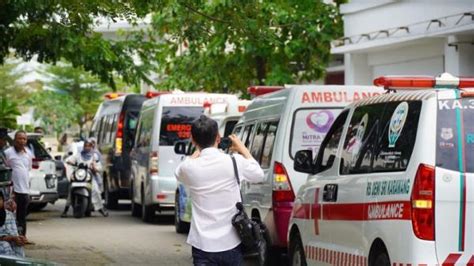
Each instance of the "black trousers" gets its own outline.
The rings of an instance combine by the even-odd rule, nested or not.
[[[14,192],[15,194],[15,202],[17,206],[16,215],[16,220],[19,234],[25,236],[26,234],[27,229],[26,218],[28,212],[28,208],[29,202],[30,201],[29,194],[18,193]]]

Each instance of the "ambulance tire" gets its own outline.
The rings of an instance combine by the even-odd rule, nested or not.
[[[265,224],[260,222],[260,228],[263,233],[264,237],[260,247],[261,249],[259,253],[258,260],[259,265],[261,266],[265,266],[278,265],[278,263],[280,255],[276,249],[276,248],[272,247],[271,244],[271,240],[269,232],[265,225]]]
[[[290,241],[290,251],[289,257],[290,255],[290,265],[293,266],[306,266],[307,264],[305,257],[305,255],[303,246],[299,233],[295,233]]]
[[[134,197],[135,197],[133,190],[134,192],[134,185],[132,181],[131,186],[130,192],[131,206],[131,215],[134,217],[141,217],[141,206],[134,201]]]
[[[142,221],[146,223],[150,223],[153,222],[155,214],[155,210],[153,205],[146,206],[144,196],[144,191],[142,188],[141,203],[141,208],[142,206],[141,215]]]
[[[383,253],[378,254],[374,261],[374,262],[373,266],[390,266],[390,260],[387,253],[383,252]]]

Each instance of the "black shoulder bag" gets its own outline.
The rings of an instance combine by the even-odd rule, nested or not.
[[[238,211],[232,218],[232,224],[237,231],[241,239],[242,243],[243,251],[245,254],[250,253],[260,252],[262,244],[266,244],[264,237],[265,230],[263,225],[256,221],[249,218],[245,212],[244,213],[242,202],[237,202],[236,207]],[[231,155],[234,170],[234,174],[238,184],[241,197],[242,201],[242,194],[240,190],[240,183],[236,161],[234,156]]]

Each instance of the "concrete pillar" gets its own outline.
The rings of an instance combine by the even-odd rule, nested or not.
[[[445,46],[445,71],[453,75],[458,76],[474,76],[474,36],[457,36],[453,35],[448,37]]]
[[[345,69],[345,85],[372,85],[372,73],[371,68],[368,63],[367,54],[350,54],[348,53],[344,55]]]

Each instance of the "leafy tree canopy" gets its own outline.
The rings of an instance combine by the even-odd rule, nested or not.
[[[156,34],[162,39],[157,57],[160,69],[166,78],[159,86],[166,88],[179,88],[185,90],[207,90],[234,91],[243,89],[252,84],[267,85],[275,85],[287,83],[298,83],[316,80],[322,77],[330,57],[330,42],[342,34],[342,24],[336,5],[327,4],[320,0],[259,1],[205,1],[182,0],[178,1],[169,1],[154,15],[152,24]]]
[[[158,5],[160,1],[134,0],[86,0],[82,1],[64,0],[53,0],[49,1],[37,0],[1,0],[0,5],[0,65],[10,53],[10,49],[14,49],[16,55],[28,60],[37,54],[39,62],[55,63],[63,58],[76,66],[81,66],[86,70],[98,75],[102,80],[113,85],[113,73],[119,74],[126,82],[138,84],[142,80],[148,80],[146,75],[152,66],[148,64],[144,55],[148,56],[153,46],[143,42],[144,32],[138,31],[119,41],[105,40],[100,33],[94,32],[94,28],[102,21],[125,20],[135,25],[142,18]],[[143,59],[141,65],[135,64],[133,55]]]

